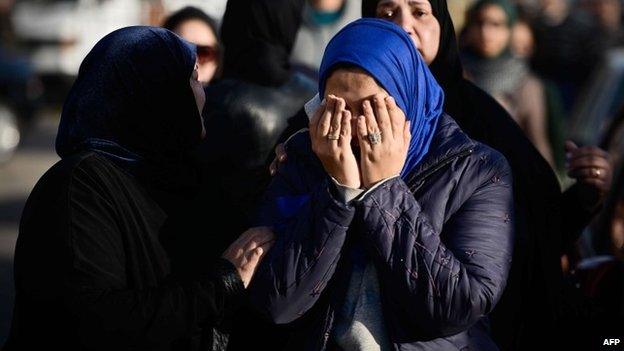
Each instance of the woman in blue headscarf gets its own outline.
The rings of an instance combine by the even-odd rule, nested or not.
[[[186,155],[201,140],[203,132],[200,113],[204,104],[203,88],[198,79],[195,48],[168,30],[149,27],[128,27],[109,34],[96,45],[84,60],[63,109],[56,144],[60,160],[39,181],[28,200],[23,213],[15,253],[16,301],[12,329],[5,350],[61,349],[66,350],[205,350],[222,344],[224,338],[212,330],[232,314],[244,298],[244,291],[258,262],[270,245],[271,231],[253,228],[244,234],[219,257],[220,252],[210,256],[211,247],[203,247],[204,260],[195,262],[194,273],[180,271],[179,256],[189,256],[189,252],[179,252],[177,242],[192,229],[177,220],[192,201],[196,175]],[[201,236],[215,238],[221,234],[201,226]]]
[[[390,22],[373,19],[361,19],[346,26],[328,43],[320,69],[319,98],[306,106],[310,120],[309,129],[300,131],[285,143],[289,158],[282,163],[267,192],[260,214],[261,224],[275,227],[276,243],[259,267],[250,288],[252,302],[256,309],[277,324],[285,325],[280,339],[288,350],[388,350],[403,349],[426,350],[497,350],[488,333],[487,314],[492,310],[503,291],[511,261],[514,221],[510,167],[501,154],[467,137],[450,117],[443,113],[444,94],[404,29]]]

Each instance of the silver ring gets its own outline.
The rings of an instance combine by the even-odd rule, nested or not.
[[[601,169],[597,168],[592,168],[590,173],[592,177],[596,178],[600,177],[602,173]]]
[[[338,140],[340,139],[340,135],[338,134],[328,134],[327,137],[328,140]]]
[[[374,133],[370,133],[367,135],[369,142],[373,145],[381,143],[381,132],[376,132]]]

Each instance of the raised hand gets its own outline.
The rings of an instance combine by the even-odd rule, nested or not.
[[[255,272],[257,267],[261,260],[268,251],[274,242],[274,235],[272,229],[265,227],[255,227],[247,230],[233,243],[227,248],[222,257],[228,260],[236,267],[246,289]]]
[[[395,99],[384,94],[377,94],[371,99],[373,103],[367,99],[363,104],[363,115],[359,116],[357,122],[357,133],[361,152],[360,163],[362,181],[365,188],[369,188],[381,180],[398,175],[404,166],[411,138],[410,129],[410,122],[406,120],[404,113],[396,104]]]
[[[310,122],[309,126],[312,149],[320,160],[327,173],[343,185],[353,188],[360,188],[361,184],[358,165],[351,146],[351,121],[352,117],[351,112],[345,109],[346,105],[344,99],[331,95],[329,95],[316,112]]]

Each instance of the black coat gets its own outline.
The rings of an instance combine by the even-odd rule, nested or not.
[[[16,299],[12,328],[4,350],[64,349],[68,350],[206,350],[223,348],[218,337],[213,339],[213,326],[221,324],[243,299],[244,289],[239,276],[233,265],[224,260],[211,261],[212,264],[195,261],[196,274],[192,274],[176,261],[176,254],[190,255],[162,244],[172,242],[169,238],[183,235],[182,228],[152,197],[143,185],[108,159],[93,152],[84,152],[61,160],[41,178],[29,198],[23,213],[15,254],[15,275]],[[204,228],[203,237],[219,234]],[[184,268],[180,275],[171,267]]]

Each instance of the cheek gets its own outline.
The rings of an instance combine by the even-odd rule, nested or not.
[[[425,61],[428,65],[435,59],[437,55],[439,50],[440,36],[440,29],[439,25],[435,19],[434,22],[436,23],[431,23],[426,26],[426,29],[421,32],[420,36],[422,44],[422,54]]]

